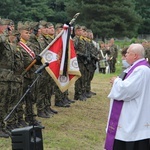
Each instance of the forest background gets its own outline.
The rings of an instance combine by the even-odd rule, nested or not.
[[[145,35],[150,34],[150,0],[41,0],[0,0],[0,8],[1,12],[0,14],[1,18],[7,18],[12,19],[16,23],[19,21],[38,21],[43,20],[51,22],[55,25],[57,23],[65,23],[69,21],[75,14],[79,12],[80,14],[76,21],[77,24],[84,25],[88,28],[92,30],[95,36],[95,39],[102,39],[103,41],[112,37],[117,38],[137,38],[140,34],[144,39]]]

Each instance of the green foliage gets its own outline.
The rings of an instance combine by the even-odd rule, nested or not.
[[[115,0],[60,0],[6,0],[1,0],[0,2],[1,18],[9,18],[13,20],[17,23],[19,21],[24,21],[28,20],[33,21],[45,20],[53,23],[57,23],[59,22],[64,23],[71,20],[74,15],[78,12],[80,12],[80,16],[78,17],[76,22],[79,24],[84,25],[93,30],[94,34],[97,38],[100,37],[104,40],[105,38],[116,37],[124,37],[122,36],[131,37],[137,37],[138,31],[141,33],[149,33],[150,29],[150,9],[149,7],[150,1],[146,0],[123,0],[121,1]]]
[[[141,22],[141,19],[139,15],[134,11],[135,5],[132,0],[128,0],[118,1],[117,0],[111,1],[103,1],[93,0],[92,2],[87,0],[77,1],[79,0],[74,0],[73,5],[74,7],[67,7],[66,9],[68,13],[68,15],[76,12],[80,12],[82,14],[81,15],[78,20],[80,24],[83,24],[92,29],[95,35],[99,35],[104,38],[113,37],[118,37],[123,36],[132,37],[136,35],[137,34],[137,30]]]
[[[148,0],[137,0],[136,3],[136,11],[142,16],[143,22],[140,27],[139,29],[139,33],[144,34],[150,34],[150,6],[149,8],[150,4],[150,1]]]

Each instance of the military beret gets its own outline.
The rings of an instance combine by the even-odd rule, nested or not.
[[[81,30],[87,31],[87,28],[84,26],[80,27],[83,29]]]
[[[76,24],[74,28],[75,30],[80,29],[81,29],[81,26],[77,24]]]
[[[30,22],[29,25],[31,29],[38,28],[39,24],[38,22]]]
[[[52,26],[54,26],[51,22],[47,22],[47,26],[48,28]]]
[[[63,24],[62,23],[58,23],[55,25],[55,29],[62,28],[63,28]]]
[[[99,41],[99,44],[104,44],[104,42],[103,41]]]
[[[0,25],[14,25],[14,22],[10,19],[0,19]]]
[[[18,22],[17,28],[19,31],[22,30],[28,30],[29,31],[31,29],[28,23],[27,22],[23,23],[24,22]]]
[[[47,22],[45,20],[41,20],[40,22],[39,20],[39,27],[44,26],[42,27],[47,27]]]

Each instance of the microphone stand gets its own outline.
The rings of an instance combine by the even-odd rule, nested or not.
[[[30,92],[33,86],[37,81],[41,75],[41,74],[45,67],[46,67],[50,64],[46,62],[46,63],[38,68],[35,72],[37,75],[37,76],[34,81],[33,81],[31,85],[29,85],[27,90],[26,91],[15,106],[13,108],[9,114],[5,117],[4,121],[7,121],[14,112],[18,106],[22,101],[26,95]],[[33,115],[32,113],[32,118],[33,132],[34,147],[34,150],[36,150],[36,137],[34,124],[33,119]],[[32,108],[32,102],[30,102],[31,110]]]

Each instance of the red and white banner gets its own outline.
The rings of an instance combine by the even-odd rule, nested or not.
[[[81,74],[79,70],[77,59],[74,47],[73,42],[71,38],[69,40],[68,46],[67,69],[66,76],[64,75],[63,74],[64,65],[66,57],[65,58],[66,53],[66,49],[68,32],[68,26],[66,25],[64,25],[64,27],[60,34],[58,34],[54,40],[42,51],[40,55],[42,58],[42,62],[44,65],[47,61],[49,64],[49,66],[45,68],[50,75],[54,80],[62,92],[66,91],[69,87],[70,85],[74,84],[77,79],[81,76]]]

